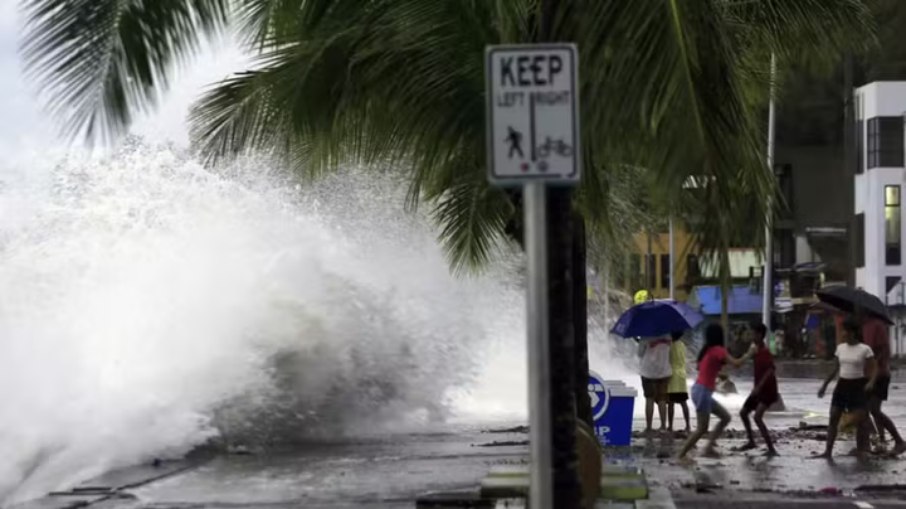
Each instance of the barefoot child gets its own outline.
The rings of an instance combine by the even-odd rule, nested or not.
[[[867,317],[863,320],[861,330],[863,342],[872,349],[877,367],[877,380],[872,393],[868,395],[868,412],[873,421],[878,433],[879,440],[883,443],[885,430],[889,432],[894,441],[895,445],[891,455],[899,455],[906,451],[906,444],[892,420],[881,409],[882,403],[888,399],[888,392],[891,379],[890,362],[890,342],[887,325],[878,318]],[[867,426],[863,426],[860,431],[863,431],[863,441],[867,444],[868,438],[865,434]],[[880,447],[877,453],[884,452]]]
[[[748,438],[748,442],[735,450],[745,451],[757,448],[749,416],[754,411],[754,420],[767,448],[766,456],[774,456],[778,455],[763,419],[764,414],[779,398],[778,386],[776,378],[773,357],[765,341],[767,329],[763,323],[754,322],[749,328],[754,347],[754,386],[752,392],[746,400],[740,413]]]
[[[844,411],[852,412],[856,415],[855,424],[857,430],[866,418],[869,396],[874,390],[878,372],[872,348],[860,342],[858,323],[852,318],[847,318],[843,324],[843,338],[845,342],[838,345],[835,353],[836,361],[835,369],[827,378],[818,392],[818,397],[823,399],[828,385],[839,373],[839,378],[832,397],[826,447],[824,453],[812,457],[830,459],[838,432],[839,423]],[[856,453],[862,456],[867,452],[861,447]],[[870,375],[866,378],[866,366]]]
[[[678,456],[682,460],[686,455],[708,431],[710,416],[712,413],[721,420],[712,432],[703,455],[713,457],[717,456],[716,441],[732,419],[726,409],[719,403],[713,399],[713,393],[715,389],[718,375],[724,364],[729,363],[737,367],[741,366],[750,355],[749,353],[739,359],[732,357],[727,351],[725,347],[723,328],[718,324],[709,324],[705,331],[705,343],[698,355],[698,367],[699,373],[691,392],[691,396],[696,408],[697,418],[697,427],[684,445]]]
[[[674,332],[672,335],[672,341],[670,353],[670,362],[672,370],[672,375],[668,387],[668,430],[673,431],[674,411],[677,404],[681,406],[685,423],[685,432],[691,432],[688,403],[687,405],[688,395],[686,380],[686,347],[682,340],[683,332]]]

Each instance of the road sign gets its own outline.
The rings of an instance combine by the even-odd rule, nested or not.
[[[520,185],[530,181],[539,181],[552,184],[576,185],[580,177],[580,142],[578,104],[578,65],[577,50],[575,44],[535,44],[521,45],[488,46],[486,50],[487,110],[487,127],[489,179],[497,185]]]

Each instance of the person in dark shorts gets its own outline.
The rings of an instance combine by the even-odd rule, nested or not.
[[[855,425],[858,430],[864,423],[867,414],[869,395],[874,392],[878,374],[877,366],[872,349],[860,341],[860,330],[858,322],[851,317],[843,322],[843,337],[845,342],[838,345],[835,353],[836,361],[835,369],[824,382],[818,393],[818,398],[823,398],[831,381],[839,375],[839,379],[833,393],[830,410],[829,426],[825,451],[821,454],[812,457],[830,459],[838,432],[840,420],[844,412],[852,412],[855,416]],[[856,455],[864,456],[867,452],[861,443]],[[866,378],[866,368],[871,375]]]
[[[745,451],[757,448],[749,416],[754,410],[754,420],[767,448],[765,456],[777,456],[778,454],[763,419],[764,414],[779,398],[779,394],[773,357],[765,341],[767,329],[763,323],[753,322],[749,329],[754,349],[754,386],[751,393],[746,400],[740,413],[749,441],[735,450],[740,451]]]
[[[672,335],[672,343],[670,351],[670,362],[672,371],[672,375],[668,385],[668,430],[673,431],[674,414],[675,406],[680,404],[685,422],[685,433],[691,432],[689,408],[687,402],[689,398],[688,393],[686,377],[686,347],[682,340],[683,332],[674,332]]]
[[[640,357],[639,368],[645,402],[646,434],[653,430],[652,425],[654,409],[656,404],[660,420],[660,430],[666,431],[667,409],[667,387],[672,374],[669,357],[671,340],[668,336],[639,341],[639,353]]]
[[[874,389],[868,398],[868,411],[875,424],[880,438],[886,430],[893,439],[895,444],[891,454],[898,455],[906,451],[906,443],[900,434],[892,420],[881,409],[882,403],[888,399],[888,395],[891,375],[890,368],[890,339],[887,325],[880,319],[873,317],[867,317],[862,322],[861,332],[864,343],[872,349],[876,361],[878,374]],[[859,430],[862,435],[861,442],[868,443],[868,426],[863,426]],[[884,453],[883,449],[879,449],[877,453]]]

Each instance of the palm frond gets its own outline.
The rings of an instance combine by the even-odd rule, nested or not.
[[[641,166],[652,172],[653,189],[662,196],[682,196],[684,183],[691,175],[706,179],[713,183],[696,205],[707,213],[696,234],[704,249],[727,249],[732,225],[718,220],[733,213],[745,197],[758,197],[759,211],[754,221],[764,225],[766,197],[773,193],[773,185],[761,152],[761,137],[745,93],[746,75],[737,67],[744,50],[737,45],[719,2],[642,1],[632,2],[589,2],[576,9],[584,14],[568,31],[580,34],[583,45],[583,103],[588,104],[588,97],[597,98],[598,104],[583,111],[583,129],[592,131],[593,139],[588,141],[600,147],[605,161]]]
[[[502,230],[514,211],[502,193],[492,191],[483,178],[484,98],[483,49],[486,44],[530,41],[538,35],[538,0],[499,1],[469,0],[271,0],[242,0],[239,7],[263,61],[256,71],[224,82],[201,101],[193,113],[194,133],[204,152],[215,158],[249,148],[275,150],[298,170],[314,176],[343,162],[406,166],[411,173],[409,203],[429,202],[443,228],[442,237],[456,265],[485,258],[494,227]],[[681,212],[688,208],[705,211],[698,225],[699,242],[707,249],[727,249],[734,241],[732,218],[746,216],[755,229],[764,224],[766,198],[775,191],[764,161],[762,135],[750,91],[765,78],[748,60],[754,46],[799,32],[807,39],[825,23],[839,22],[852,2],[833,0],[844,9],[812,21],[798,19],[804,12],[772,0],[757,9],[729,0],[686,2],[662,0],[578,0],[561,3],[552,26],[554,39],[575,41],[580,49],[585,176],[578,193],[578,205],[592,223],[589,230],[616,245],[634,223],[627,215],[643,224],[657,214],[632,209],[636,195],[623,177],[632,167],[644,178],[648,199],[664,204],[656,213]],[[712,183],[693,198],[684,197],[683,183],[692,175]],[[843,30],[833,42],[845,45]]]
[[[757,53],[761,62],[768,63],[770,54],[774,53],[782,63],[780,67],[784,68],[786,63],[796,64],[801,67],[824,68],[833,68],[839,65],[842,55],[846,52],[860,53],[875,48],[877,41],[874,34],[877,28],[868,4],[862,0],[798,0],[793,2],[781,0],[726,0],[728,21],[742,46],[748,51]]]
[[[433,204],[433,218],[440,228],[439,238],[449,257],[451,265],[456,272],[474,271],[486,266],[494,251],[504,239],[503,233],[505,225],[513,213],[513,209],[503,191],[488,185],[480,165],[474,164],[471,172],[473,176],[460,179],[452,184],[439,196],[428,201]]]
[[[23,0],[22,7],[27,19],[22,50],[29,77],[40,81],[40,89],[48,98],[48,108],[62,119],[63,131],[69,135],[85,135],[91,139],[123,132],[138,111],[154,104],[159,93],[167,88],[167,81],[173,64],[195,53],[202,36],[219,28],[226,22],[229,0],[143,1],[113,0]]]

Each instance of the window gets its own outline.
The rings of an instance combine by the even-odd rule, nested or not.
[[[641,256],[638,254],[633,254],[630,256],[629,279],[630,290],[634,292],[641,289]]]
[[[661,272],[660,276],[661,288],[668,289],[670,288],[670,281],[671,263],[669,253],[664,255],[660,255],[660,268]]]
[[[887,265],[901,265],[901,210],[900,193],[901,189],[899,185],[889,185],[884,187],[885,195],[884,199],[885,235],[885,259]]]
[[[651,254],[646,256],[647,263],[646,274],[647,281],[646,282],[646,289],[655,289],[657,281],[657,261],[657,255]]]
[[[904,119],[900,117],[876,117],[868,120],[868,168],[885,167],[904,167],[904,134],[903,125]]]
[[[856,267],[861,268],[865,266],[865,213],[856,214],[855,227],[856,259]]]
[[[886,288],[885,296],[891,292],[901,281],[901,277],[897,276],[887,276],[885,280],[885,284]]]
[[[688,254],[686,261],[686,278],[687,284],[692,285],[696,284],[700,276],[700,270],[698,257],[694,254]]]

